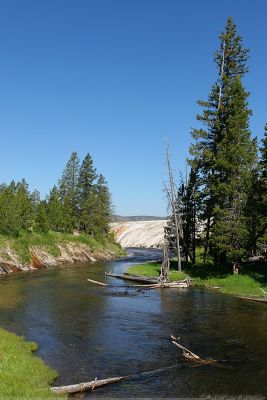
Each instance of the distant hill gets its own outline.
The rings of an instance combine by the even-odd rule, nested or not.
[[[112,222],[121,222],[140,221],[152,221],[161,220],[165,220],[169,219],[167,217],[145,216],[122,216],[114,214],[113,214],[112,218]]]

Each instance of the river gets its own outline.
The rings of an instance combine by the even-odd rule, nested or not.
[[[0,282],[0,326],[39,343],[40,347],[37,354],[58,371],[59,375],[56,385],[76,383],[84,381],[137,373],[175,365],[176,367],[157,374],[144,376],[107,386],[85,394],[83,398],[125,398],[134,397],[167,398],[194,397],[222,395],[263,396],[267,394],[267,304],[252,302],[221,294],[216,291],[191,288],[185,289],[143,290],[128,288],[126,282],[113,278],[106,278],[113,287],[101,287],[88,282],[87,278],[105,282],[104,271],[121,272],[126,271],[129,265],[161,257],[160,250],[129,249],[130,255],[123,259],[113,261],[71,265],[1,277]],[[202,357],[218,359],[222,367],[210,366],[196,367],[184,360],[179,349],[170,342],[170,334],[181,337],[180,342]]]

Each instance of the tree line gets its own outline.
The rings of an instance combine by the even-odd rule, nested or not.
[[[18,236],[21,230],[30,231],[46,232],[49,230],[60,232],[72,232],[75,230],[87,233],[93,235],[108,235],[112,209],[111,197],[106,181],[102,174],[98,174],[91,156],[87,154],[81,164],[76,152],[73,152],[65,167],[63,174],[57,185],[54,186],[44,201],[40,197],[40,193],[36,190],[30,192],[27,182],[23,179],[19,182],[12,181],[9,185],[3,184],[0,185],[0,234]]]
[[[248,70],[247,62],[249,50],[244,48],[242,38],[237,32],[233,19],[229,17],[224,31],[220,35],[220,48],[215,52],[214,60],[217,68],[218,76],[206,100],[197,101],[202,110],[196,117],[200,125],[191,131],[193,142],[189,150],[190,154],[189,164],[190,168],[189,176],[184,179],[179,186],[176,199],[176,210],[179,220],[179,233],[186,259],[190,258],[194,265],[196,257],[196,248],[199,244],[204,248],[203,262],[205,265],[208,255],[213,257],[215,264],[220,265],[230,261],[235,262],[240,262],[252,255],[266,254],[267,200],[267,178],[266,174],[267,152],[267,123],[264,129],[264,139],[258,144],[257,138],[252,138],[249,126],[249,120],[252,113],[248,105],[249,93],[245,90],[243,79]],[[166,230],[166,235],[174,246],[175,241],[174,228],[174,214]]]

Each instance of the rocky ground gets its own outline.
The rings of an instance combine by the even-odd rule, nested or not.
[[[117,251],[106,250],[96,251],[92,252],[90,248],[86,244],[67,242],[57,244],[59,252],[59,256],[52,255],[46,248],[37,246],[29,247],[30,261],[24,264],[19,258],[16,252],[8,246],[1,249],[0,256],[0,275],[10,274],[15,272],[32,270],[51,267],[61,264],[71,264],[79,262],[92,262],[112,259],[118,255]]]

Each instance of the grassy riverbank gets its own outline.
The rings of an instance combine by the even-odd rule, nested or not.
[[[230,294],[239,296],[260,297],[264,296],[262,289],[267,292],[266,263],[258,264],[249,263],[245,264],[242,273],[238,275],[232,275],[228,266],[217,268],[209,261],[206,266],[201,265],[199,261],[194,269],[190,264],[182,263],[183,272],[177,272],[177,264],[175,261],[171,261],[170,266],[170,281],[183,279],[188,275],[191,277],[193,285],[201,287],[211,288],[218,287],[222,293]],[[138,265],[134,265],[128,269],[128,273],[151,277],[158,277],[160,273],[160,268],[161,264],[155,262]]]
[[[35,356],[32,352],[38,348],[35,342],[27,342],[21,337],[19,337],[0,328],[0,367],[1,371],[0,388],[0,399],[15,399],[26,400],[35,398],[38,399],[55,399],[57,398],[66,399],[68,396],[59,396],[52,393],[49,386],[52,385],[57,375],[56,371],[50,368],[40,359]]]
[[[135,265],[131,267],[128,269],[128,273],[136,275],[139,275],[149,277],[158,277],[160,273],[160,270],[161,264],[154,262],[150,262],[152,263],[148,263],[139,265]],[[188,275],[184,272],[179,272],[172,269],[170,273],[170,281],[173,281],[185,279]]]
[[[84,244],[88,246],[92,252],[99,252],[99,253],[107,251],[115,254],[122,255],[125,253],[121,246],[116,243],[111,235],[109,238],[101,237],[96,238],[85,233],[77,234],[63,233],[51,231],[44,233],[31,232],[21,231],[17,237],[13,237],[2,235],[0,235],[0,256],[7,261],[11,260],[11,257],[9,253],[9,249],[16,254],[20,262],[24,263],[29,263],[30,259],[30,255],[29,248],[36,246],[46,250],[50,255],[57,257],[61,254],[58,245],[63,244],[68,242],[76,244]]]

